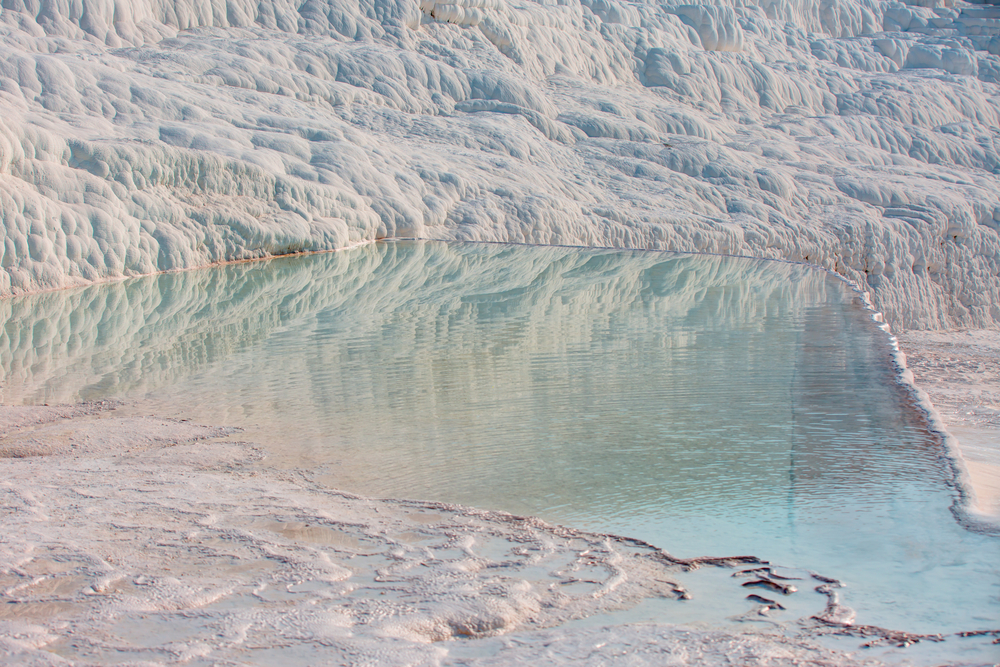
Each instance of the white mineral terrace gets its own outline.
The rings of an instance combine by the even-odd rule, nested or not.
[[[0,22],[0,297],[229,261],[349,247],[388,237],[673,250],[782,259],[819,265],[855,282],[896,333],[913,374],[952,432],[971,507],[986,524],[1000,516],[1000,361],[1000,6],[949,0],[720,0],[716,2],[592,0],[4,0]],[[387,664],[607,664],[628,656],[631,664],[861,664],[906,661],[909,636],[858,629],[847,645],[816,631],[622,625],[612,616],[662,597],[676,603],[690,575],[711,589],[715,567],[673,561],[642,545],[472,509],[355,498],[256,464],[262,452],[225,429],[77,403],[0,408],[0,472],[0,662],[7,664]],[[846,620],[831,588],[824,618]],[[928,652],[929,665],[964,658]]]
[[[918,386],[925,391],[943,419],[950,434],[955,437],[958,450],[968,474],[968,480],[975,494],[972,507],[991,522],[1000,522],[1000,375],[1000,334],[994,330],[963,330],[952,332],[908,332],[899,336],[900,347],[907,353],[907,364]]]
[[[303,250],[330,249],[385,236],[670,249],[804,260],[836,271],[863,286],[894,328],[994,327],[1000,317],[1000,128],[1000,7],[942,0],[907,5],[879,0],[770,0],[687,5],[670,2],[457,0],[450,4],[404,0],[217,1],[213,0],[83,0],[72,4],[10,0],[0,13],[0,234],[0,294],[67,286],[95,280]]]

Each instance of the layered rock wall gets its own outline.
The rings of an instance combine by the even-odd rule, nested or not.
[[[990,327],[1000,320],[1000,7],[954,3],[931,7],[858,0],[681,4],[660,2],[485,0],[409,0],[210,1],[6,0],[0,13],[0,294],[11,294],[232,260],[335,248],[388,236],[665,249],[788,259],[819,264],[859,283],[896,328]]]

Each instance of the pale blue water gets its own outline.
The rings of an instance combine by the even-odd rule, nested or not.
[[[798,265],[744,259],[637,252],[411,242],[370,246],[337,253],[173,274],[1,302],[5,322],[0,340],[4,402],[35,403],[116,397],[134,400],[155,413],[247,428],[242,438],[264,443],[270,454],[267,464],[308,468],[336,487],[367,495],[431,499],[535,515],[553,522],[645,539],[680,556],[750,554],[846,580],[845,602],[858,610],[858,621],[918,632],[992,628],[1000,617],[1000,539],[964,530],[949,512],[955,497],[944,452],[895,381],[886,339],[845,284],[826,273]]]

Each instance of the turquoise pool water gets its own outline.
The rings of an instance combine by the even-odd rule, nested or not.
[[[153,413],[245,428],[242,438],[261,443],[270,453],[265,465],[307,468],[332,486],[365,495],[430,499],[540,516],[548,521],[641,538],[680,556],[749,554],[845,580],[844,602],[858,611],[858,621],[913,631],[950,631],[993,627],[1000,616],[1000,539],[964,529],[949,511],[955,497],[945,454],[895,380],[887,339],[842,280],[806,266],[735,258],[605,250],[402,242],[366,246],[339,253],[233,265],[1,301],[3,402],[30,403],[125,398]]]

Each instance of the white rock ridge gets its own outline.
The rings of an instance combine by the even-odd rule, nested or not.
[[[0,16],[0,235],[0,296],[229,260],[334,248],[388,236],[666,249],[783,258],[820,264],[858,282],[898,329],[1000,324],[1000,47],[1000,6],[935,1],[933,8],[874,0],[732,0],[709,4],[599,0],[309,0],[295,4],[284,0],[4,0]]]

